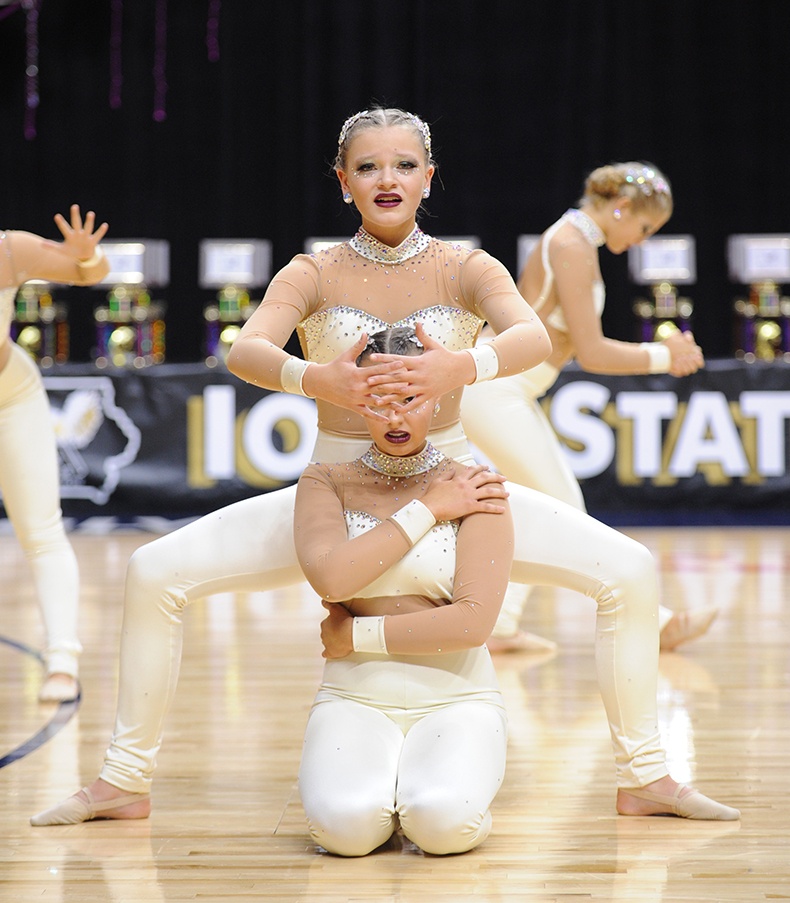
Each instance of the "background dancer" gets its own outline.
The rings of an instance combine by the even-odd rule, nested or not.
[[[96,229],[94,212],[88,212],[83,223],[78,205],[72,205],[68,222],[58,213],[54,219],[64,238],[58,243],[25,231],[0,232],[0,482],[5,510],[30,564],[46,634],[45,662],[46,676],[38,697],[43,702],[71,701],[79,696],[78,659],[81,648],[77,635],[79,582],[77,561],[65,532],[60,504],[60,481],[56,440],[48,401],[37,363],[9,337],[18,286],[31,279],[92,286],[109,273],[109,265],[98,244],[109,228],[105,222]]]

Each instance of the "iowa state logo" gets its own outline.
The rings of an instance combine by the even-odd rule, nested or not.
[[[118,484],[122,469],[134,461],[140,449],[141,433],[127,413],[116,404],[114,387],[110,378],[101,376],[73,377],[51,377],[44,378],[55,429],[60,463],[61,494],[63,498],[85,499],[99,505],[106,504]]]

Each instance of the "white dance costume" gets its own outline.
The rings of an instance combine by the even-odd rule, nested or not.
[[[298,485],[294,530],[299,559],[311,584],[324,599],[346,597],[345,605],[358,619],[367,649],[327,663],[307,725],[299,779],[300,794],[313,838],[328,851],[343,855],[364,855],[384,843],[397,828],[426,852],[438,854],[462,853],[482,843],[491,829],[490,805],[503,780],[507,742],[506,714],[486,642],[498,612],[509,576],[513,533],[510,515],[476,514],[457,522],[436,523],[420,500],[434,479],[461,466],[428,447],[417,456],[394,459],[375,450],[346,465],[309,465]],[[429,620],[424,614],[449,605],[451,618]]]
[[[10,344],[10,358],[0,373],[0,482],[5,510],[31,567],[46,634],[45,660],[47,673],[64,673],[76,678],[81,647],[77,637],[79,578],[76,558],[65,533],[60,505],[60,483],[56,441],[48,400],[38,368],[30,356],[9,339],[14,300],[21,280],[14,269],[10,233],[0,233],[0,347]]]
[[[469,439],[507,479],[549,495],[582,511],[586,510],[581,488],[556,435],[539,401],[554,384],[559,374],[558,369],[545,362],[536,367],[511,377],[473,384],[465,388],[462,401],[461,414],[464,430]],[[531,586],[510,586],[493,635],[508,638],[517,632]],[[543,236],[541,250],[544,279],[539,296],[532,306],[535,311],[541,311],[555,281],[549,255],[550,243],[558,229],[566,223],[575,221],[566,214],[550,227]],[[545,318],[557,331],[568,332],[562,309],[558,304]],[[597,280],[592,286],[595,311],[600,317],[605,307],[605,286]],[[674,615],[671,610],[659,605],[659,632]]]
[[[249,381],[271,389],[282,389],[280,373],[289,356],[281,349],[297,326],[307,360],[326,361],[352,346],[363,331],[373,331],[395,323],[423,323],[428,333],[451,349],[471,348],[485,320],[499,333],[493,341],[502,374],[517,373],[546,357],[529,339],[533,314],[503,266],[481,250],[470,251],[415,232],[403,245],[414,244],[414,252],[400,262],[381,262],[345,243],[315,255],[299,255],[276,275],[245,329],[253,341],[238,340],[251,362]],[[149,791],[166,714],[176,686],[180,666],[183,610],[196,599],[218,592],[265,590],[302,581],[291,532],[295,486],[233,504],[137,549],[129,563],[122,633],[119,700],[115,732],[100,776],[128,793]],[[597,606],[596,659],[599,683],[611,730],[619,787],[641,787],[667,774],[658,728],[656,695],[658,662],[657,581],[653,558],[643,546],[571,507],[540,493],[510,483],[510,504],[516,528],[512,580],[569,587],[590,597]],[[360,416],[318,399],[320,461],[353,461],[369,446],[369,436]],[[430,438],[435,447],[452,457],[470,459],[459,421],[460,390],[444,396]],[[439,618],[452,607],[420,615]]]

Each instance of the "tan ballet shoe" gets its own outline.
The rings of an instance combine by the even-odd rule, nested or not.
[[[71,796],[57,805],[30,818],[31,826],[44,826],[76,824],[95,819],[120,818],[146,818],[150,813],[150,806],[146,807],[144,814],[134,815],[126,815],[110,814],[114,811],[149,799],[149,794],[139,793],[129,794],[100,802],[96,802],[88,788],[83,788],[81,792],[87,799],[83,799],[78,795]]]
[[[490,636],[486,644],[491,653],[500,653],[517,652],[538,653],[555,652],[558,646],[555,642],[525,631],[519,631],[511,636]]]
[[[676,612],[660,633],[660,651],[672,651],[680,645],[695,639],[706,633],[718,614],[718,607],[707,607],[694,610]]]
[[[78,680],[71,675],[63,673],[52,673],[47,675],[38,695],[38,701],[43,702],[71,702],[77,700],[80,696],[80,686]]]
[[[691,819],[732,821],[740,819],[740,811],[736,809],[717,802],[705,796],[700,792],[681,783],[672,795],[659,794],[642,788],[633,788],[623,789],[618,792],[640,800],[649,802],[661,807],[661,811],[624,812],[618,807],[618,813],[622,815],[645,815],[649,816],[670,815]],[[681,797],[680,794],[686,790],[690,791]]]

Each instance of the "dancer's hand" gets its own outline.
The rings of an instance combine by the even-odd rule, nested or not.
[[[96,229],[95,224],[95,214],[92,210],[86,214],[83,222],[78,204],[72,204],[70,210],[70,223],[59,213],[55,215],[54,220],[63,236],[63,248],[78,261],[91,260],[98,244],[107,232],[109,228],[107,222],[103,223]]]
[[[680,377],[692,374],[704,366],[704,358],[702,350],[697,344],[691,332],[684,332],[679,331],[671,333],[663,342],[669,348],[671,355],[670,375]]]
[[[356,366],[356,359],[367,345],[368,337],[364,332],[358,341],[345,352],[326,364],[311,364],[305,372],[302,385],[309,396],[318,397],[339,407],[385,421],[386,417],[375,411],[376,406],[385,406],[408,396],[408,382],[401,357],[387,356],[388,360],[374,363],[373,359],[382,355],[371,355],[371,363],[363,367]],[[385,381],[386,389],[379,385],[378,381]]]
[[[415,333],[425,349],[421,355],[405,356],[375,353],[370,356],[371,363],[399,362],[403,369],[396,374],[397,383],[388,379],[388,375],[372,376],[369,381],[375,391],[386,395],[398,394],[399,399],[410,399],[404,406],[404,411],[408,412],[418,407],[428,398],[438,398],[472,382],[475,377],[475,363],[466,351],[451,351],[427,334],[422,324],[415,325]]]
[[[353,652],[353,617],[344,605],[322,601],[322,605],[328,612],[327,617],[321,622],[320,629],[321,638],[324,648],[322,656],[327,659],[339,659],[345,657]]]
[[[506,510],[503,503],[509,494],[504,484],[505,477],[488,469],[485,465],[474,465],[459,471],[451,471],[438,477],[433,482],[421,500],[434,516],[437,522],[454,520],[473,513],[484,513],[501,514]]]

